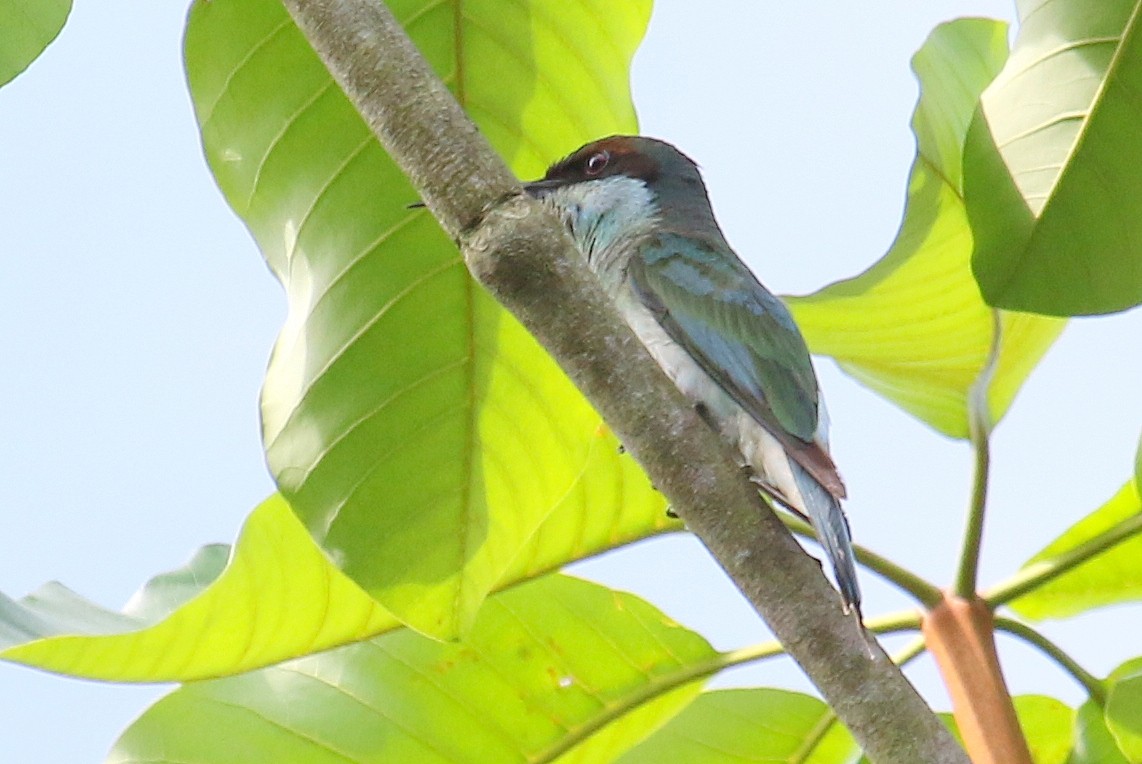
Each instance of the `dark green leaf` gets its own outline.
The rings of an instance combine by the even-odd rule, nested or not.
[[[1132,672],[1114,679],[1108,694],[1105,715],[1106,723],[1118,746],[1128,761],[1135,762],[1142,761],[1142,668],[1136,664]]]
[[[59,34],[70,12],[72,4],[71,0],[0,0],[0,85],[6,84],[27,68]]]
[[[1093,701],[1087,701],[1077,711],[1075,723],[1075,738],[1074,747],[1066,764],[1130,764],[1115,741],[1106,724],[1103,708]]]
[[[1119,311],[1142,302],[1142,217],[1136,213],[1142,204],[1142,147],[1138,129],[1142,114],[1137,94],[1142,90],[1142,30],[1139,26],[1139,4],[1133,0],[1021,0],[1019,33],[1009,62],[983,96],[982,109],[971,131],[965,157],[965,191],[976,244],[972,265],[988,303],[1002,308],[1062,316]]]

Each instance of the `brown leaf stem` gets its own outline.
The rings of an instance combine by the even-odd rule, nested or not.
[[[993,615],[986,602],[977,596],[967,599],[948,592],[943,601],[924,616],[921,627],[929,649],[936,661],[952,699],[954,715],[966,748],[974,764],[1032,764],[1032,759],[999,664],[994,638],[995,627]]]

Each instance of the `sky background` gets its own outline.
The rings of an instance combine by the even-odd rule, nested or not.
[[[61,36],[27,72],[0,90],[0,578],[0,591],[16,598],[55,578],[102,605],[119,608],[147,578],[184,563],[203,543],[233,540],[247,512],[273,490],[260,445],[256,398],[285,301],[240,221],[227,208],[203,161],[180,61],[185,7],[179,3],[78,3]],[[633,86],[643,132],[675,142],[702,165],[715,208],[729,240],[774,292],[804,293],[861,271],[883,254],[897,231],[914,144],[908,124],[918,90],[908,62],[935,23],[967,14],[1011,19],[1009,2],[974,0],[866,4],[722,2],[702,4],[660,0],[634,67]],[[1008,574],[1067,527],[1111,496],[1129,476],[1139,435],[1142,310],[1114,317],[1074,321],[1028,383],[993,438],[993,473],[981,581],[985,585]],[[833,425],[833,451],[850,489],[849,513],[856,539],[942,585],[952,579],[971,481],[971,451],[895,409],[818,358]],[[94,684],[0,663],[0,762],[99,762],[124,726],[168,687]],[[679,535],[577,565],[582,575],[640,593],[723,649],[753,644],[769,635],[694,539]],[[1076,621],[1043,624],[1043,630],[1099,676],[1138,652],[1138,607],[1103,609]],[[1031,650],[1001,636],[1001,651],[1014,693],[1044,692],[1076,705],[1083,697],[1070,679]],[[738,670],[715,681],[808,688],[799,671],[784,659]],[[869,574],[863,577],[869,616],[910,604]],[[932,663],[924,657],[908,673],[935,706],[948,707]]]

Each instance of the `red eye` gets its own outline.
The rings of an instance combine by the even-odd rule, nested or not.
[[[600,151],[589,158],[586,165],[586,175],[597,175],[602,172],[609,162],[610,156],[607,151]]]

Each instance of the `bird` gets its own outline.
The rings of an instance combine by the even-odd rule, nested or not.
[[[555,210],[614,306],[668,377],[712,427],[741,454],[741,465],[763,493],[811,524],[830,561],[843,609],[860,619],[861,594],[856,572],[850,527],[840,504],[847,492],[828,448],[828,419],[808,348],[785,303],[765,288],[731,248],[715,218],[703,178],[696,163],[670,143],[646,136],[614,135],[587,144],[550,166],[543,178],[523,185],[525,192]]]

